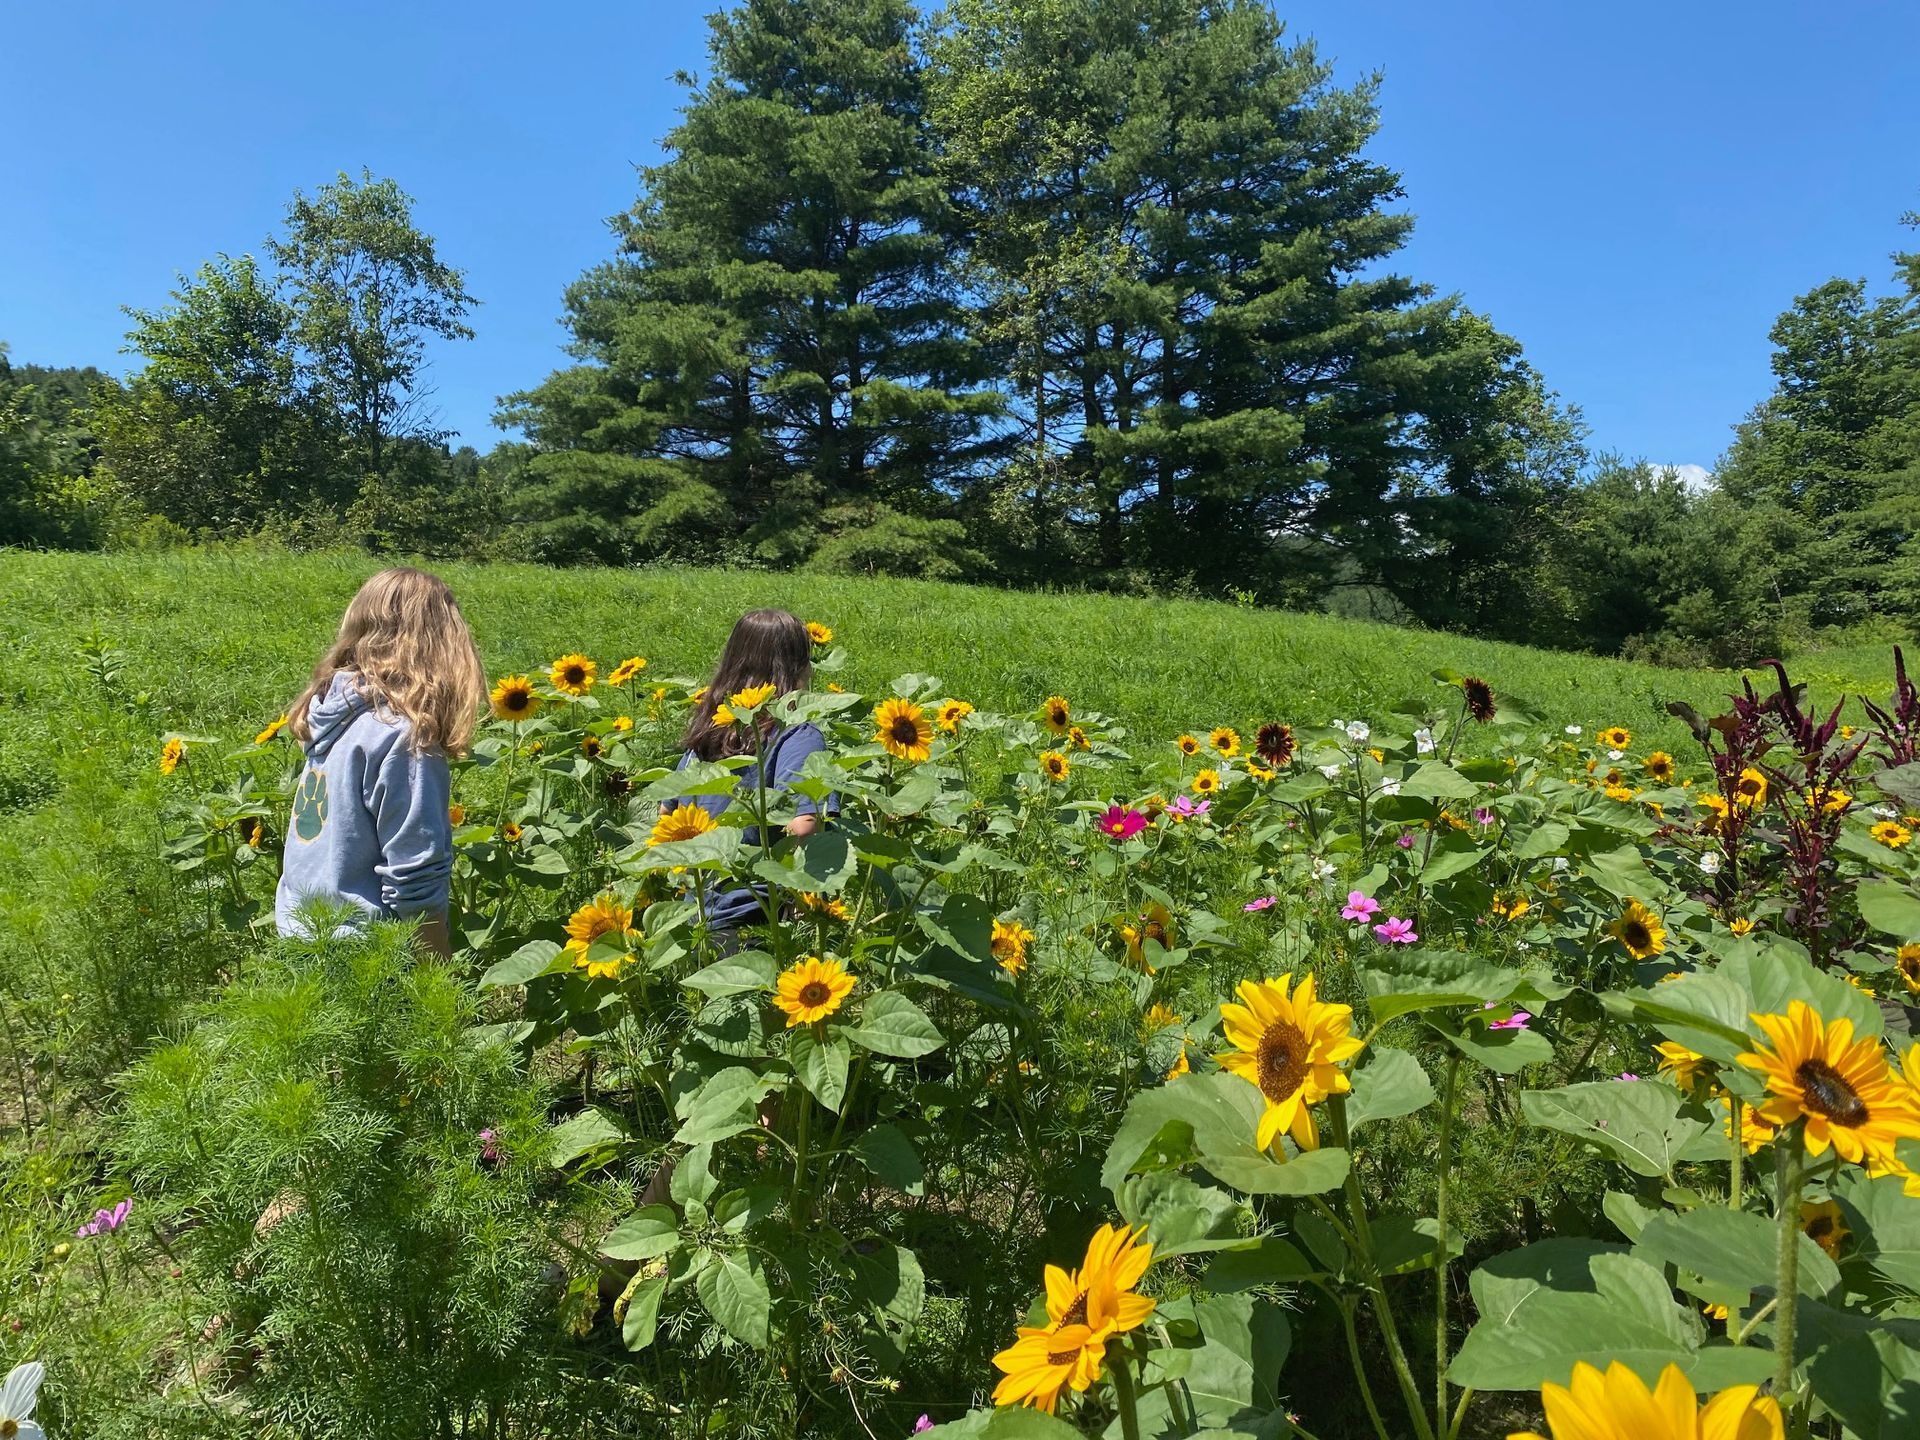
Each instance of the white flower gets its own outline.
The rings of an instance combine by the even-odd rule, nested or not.
[[[1705,874],[1710,876],[1718,874],[1722,867],[1722,861],[1720,856],[1717,852],[1709,851],[1702,854],[1698,860],[1699,869]]]
[[[1321,773],[1329,780],[1338,779],[1342,773],[1343,766],[1336,764],[1328,764],[1319,767]]]
[[[1576,724],[1570,724],[1565,727],[1565,732],[1568,736],[1577,737],[1583,733],[1583,727]]]
[[[1569,863],[1567,857],[1563,856],[1553,856],[1552,867],[1553,871],[1557,873],[1566,871]]]
[[[1344,730],[1346,726],[1346,722],[1337,717],[1329,722],[1331,728],[1338,730]]]
[[[1884,803],[1873,807],[1873,813],[1879,820],[1896,820],[1900,813],[1894,805]]]
[[[1607,752],[1609,761],[1618,761],[1623,758],[1624,752],[1616,749],[1612,749]]]
[[[1356,720],[1347,724],[1344,728],[1349,740],[1357,744],[1364,743],[1370,738],[1370,727],[1364,722]]]
[[[1431,731],[1425,728],[1415,730],[1413,738],[1416,744],[1417,754],[1432,754],[1436,748],[1435,742]]]
[[[1330,882],[1337,872],[1335,866],[1324,858],[1316,857],[1312,863],[1311,876],[1313,880],[1324,883]]]
[[[44,1371],[43,1365],[35,1360],[15,1367],[0,1386],[0,1434],[16,1437],[20,1440],[44,1440],[44,1429],[31,1419]]]
[[[1381,782],[1380,793],[1384,796],[1397,796],[1401,790],[1401,782],[1397,779],[1385,779]]]

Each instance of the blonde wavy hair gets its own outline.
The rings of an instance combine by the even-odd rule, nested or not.
[[[469,627],[449,587],[436,576],[411,567],[397,567],[380,572],[367,580],[349,603],[334,642],[314,670],[311,681],[289,708],[289,729],[303,745],[311,739],[307,712],[313,700],[327,692],[337,672],[353,671],[368,701],[405,719],[410,727],[409,747],[415,754],[438,750],[453,756],[466,753],[487,691],[485,672]]]

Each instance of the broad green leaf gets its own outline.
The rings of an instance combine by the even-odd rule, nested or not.
[[[712,1211],[715,1222],[731,1233],[742,1233],[759,1224],[773,1213],[784,1193],[783,1187],[776,1182],[763,1180],[722,1194],[713,1202]]]
[[[1278,1306],[1243,1293],[1209,1296],[1194,1303],[1194,1314],[1205,1343],[1193,1351],[1184,1376],[1184,1388],[1202,1427],[1225,1427],[1243,1420],[1250,1414],[1263,1416],[1279,1408],[1278,1381],[1291,1346],[1291,1329],[1284,1313]]]
[[[770,1311],[770,1292],[759,1258],[750,1252],[718,1251],[696,1278],[697,1295],[711,1316],[731,1335],[759,1350],[767,1346]]]
[[[721,761],[712,762],[692,761],[683,769],[670,771],[654,780],[632,797],[634,803],[641,806],[688,797],[730,794],[740,785],[742,769],[751,768],[751,758],[742,757],[731,762]]]
[[[1457,1026],[1435,1024],[1433,1028],[1463,1054],[1497,1073],[1507,1075],[1517,1074],[1526,1067],[1551,1060],[1554,1052],[1551,1043],[1542,1035],[1529,1029],[1492,1029],[1468,1016]]]
[[[851,1243],[847,1256],[856,1294],[893,1322],[903,1326],[915,1324],[924,1309],[926,1289],[922,1267],[913,1252],[879,1237],[870,1236]]]
[[[1479,1008],[1490,1001],[1503,1001],[1523,988],[1531,978],[1527,973],[1491,963],[1457,952],[1401,949],[1394,947],[1371,959],[1363,973],[1374,1020],[1384,1021],[1400,1015],[1432,1008]]]
[[[657,1204],[643,1207],[633,1212],[610,1231],[601,1243],[600,1253],[612,1259],[630,1261],[645,1261],[678,1249],[682,1239],[678,1217],[671,1207]]]
[[[1427,761],[1402,783],[1401,796],[1439,800],[1471,800],[1480,790],[1451,766],[1439,761]]]
[[[1187,1176],[1163,1171],[1129,1177],[1115,1195],[1117,1210],[1130,1225],[1145,1226],[1157,1259],[1251,1244],[1238,1225],[1246,1212],[1244,1204],[1231,1194],[1216,1188],[1201,1186]]]
[[[525,984],[530,980],[548,972],[563,952],[562,946],[550,940],[534,940],[527,943],[488,969],[479,979],[480,988],[491,988]]]
[[[867,1169],[885,1184],[908,1195],[919,1196],[924,1194],[924,1168],[917,1151],[903,1131],[891,1123],[880,1123],[863,1132],[853,1144],[853,1151]]]
[[[1835,1193],[1848,1215],[1855,1238],[1841,1269],[1857,1280],[1856,1268],[1868,1269],[1883,1282],[1920,1295],[1920,1200],[1905,1195],[1902,1179],[1894,1175],[1871,1180],[1860,1171],[1847,1166],[1835,1185]]]
[[[1636,1017],[1656,1023],[1665,1036],[1728,1067],[1738,1064],[1738,1056],[1751,1048],[1748,1017],[1754,1003],[1744,984],[1717,970],[1688,973],[1645,989],[1607,993],[1600,998],[1608,1010],[1625,1018]]]
[[[922,1433],[922,1440],[1082,1440],[1082,1431],[1049,1414],[1036,1409],[1020,1406],[977,1410],[958,1420],[938,1425]]]
[[[1692,1273],[1711,1284],[1749,1293],[1774,1287],[1777,1277],[1778,1228],[1771,1219],[1717,1205],[1706,1205],[1682,1212],[1663,1212],[1654,1216],[1644,1227],[1633,1250],[1636,1256]],[[1811,1238],[1799,1236],[1798,1293],[1818,1299],[1830,1294],[1840,1282],[1839,1270]]]
[[[1643,1204],[1635,1197],[1625,1192],[1609,1190],[1604,1195],[1602,1204],[1603,1212],[1630,1241],[1637,1240],[1651,1219],[1666,1212]]]
[[[1532,828],[1516,848],[1514,854],[1521,859],[1539,859],[1564,854],[1570,837],[1569,827],[1556,821],[1544,821]]]
[[[1454,835],[1437,842],[1418,878],[1422,884],[1430,887],[1459,873],[1472,869],[1481,863],[1490,851],[1475,844],[1464,836]]]
[[[1671,889],[1666,883],[1656,878],[1646,865],[1638,846],[1626,845],[1610,851],[1590,853],[1581,857],[1580,863],[1588,874],[1604,889],[1620,900],[1635,899],[1651,901],[1664,897]]]
[[[858,1027],[842,1029],[847,1038],[871,1051],[900,1058],[911,1058],[931,1053],[945,1042],[932,1021],[910,999],[896,991],[883,991],[867,998],[861,1005]]]
[[[683,1122],[673,1137],[674,1143],[688,1145],[711,1143],[754,1128],[758,1123],[756,1102],[776,1087],[776,1082],[744,1067],[727,1068],[710,1077],[678,1102],[675,1112],[682,1116]]]
[[[1573,1135],[1605,1150],[1637,1174],[1649,1177],[1670,1177],[1681,1149],[1712,1122],[1669,1086],[1653,1081],[1605,1081],[1572,1085],[1549,1091],[1522,1091],[1522,1112],[1530,1123]]]
[[[1217,1253],[1205,1272],[1204,1287],[1210,1292],[1225,1293],[1267,1285],[1298,1283],[1321,1271],[1321,1267],[1312,1261],[1297,1247],[1285,1239],[1267,1235],[1246,1248],[1227,1249]]]
[[[927,934],[961,956],[982,960],[991,959],[991,937],[994,914],[985,901],[970,895],[953,895],[948,898],[937,917],[923,913],[918,918],[920,926]]]
[[[1350,1132],[1369,1122],[1400,1117],[1415,1113],[1433,1102],[1435,1094],[1431,1081],[1416,1059],[1408,1051],[1384,1047],[1373,1051],[1367,1063],[1352,1076],[1353,1091],[1347,1103],[1347,1117]]]
[[[586,1155],[618,1145],[626,1140],[627,1132],[620,1122],[610,1113],[596,1107],[591,1107],[578,1113],[555,1128],[549,1138],[549,1162],[555,1168],[561,1168]]]
[[[826,1108],[837,1113],[845,1096],[850,1066],[850,1049],[845,1039],[835,1034],[824,1041],[817,1038],[811,1029],[805,1027],[796,1030],[790,1043],[788,1057],[801,1084]]]
[[[1763,1014],[1787,1013],[1793,1000],[1803,1000],[1829,1022],[1843,1017],[1853,1021],[1855,1039],[1882,1035],[1885,1021],[1878,1004],[1839,975],[1814,968],[1799,946],[1777,939],[1750,957],[1736,956],[1723,961],[1717,973],[1745,987],[1752,998],[1752,1011]]]
[[[1159,1168],[1195,1156],[1215,1178],[1243,1193],[1298,1194],[1320,1193],[1343,1183],[1349,1161],[1345,1150],[1326,1149],[1295,1156],[1284,1163],[1253,1148],[1264,1101],[1256,1087],[1228,1074],[1190,1074],[1134,1096],[1108,1150],[1101,1183],[1115,1191],[1132,1170]]]
[[[667,1277],[663,1274],[642,1279],[629,1293],[627,1307],[622,1323],[622,1339],[629,1351],[639,1351],[648,1347],[655,1337],[659,1312],[667,1287]]]
[[[1432,1268],[1439,1250],[1439,1226],[1436,1218],[1381,1212],[1370,1218],[1375,1263],[1383,1274],[1404,1274]],[[1464,1251],[1464,1240],[1456,1228],[1449,1237],[1447,1247],[1448,1260],[1457,1259]]]
[[[1920,941],[1920,897],[1911,886],[1887,881],[1869,880],[1860,882],[1855,891],[1855,897],[1861,916],[1876,929],[1893,937],[1900,942]]]
[[[1920,1432],[1920,1320],[1853,1313],[1803,1299],[1798,1310],[1796,1356],[1801,1358],[1801,1369],[1818,1400],[1843,1422],[1849,1435],[1861,1440],[1908,1440]]]
[[[690,988],[716,998],[740,993],[772,991],[776,977],[776,965],[771,955],[758,951],[743,951],[720,959],[684,979],[681,983]]]

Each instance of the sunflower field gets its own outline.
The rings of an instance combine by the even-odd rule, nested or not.
[[[424,958],[405,926],[309,942],[267,939],[299,753],[273,714],[233,735],[151,730],[164,882],[125,897],[201,958],[204,995],[111,1078],[107,1143],[82,1150],[47,1131],[9,1170],[5,1357],[49,1359],[43,1412],[88,1383],[121,1399],[73,1418],[72,1434],[1179,1437],[1895,1437],[1920,1430],[1920,846],[1920,697],[1897,662],[1893,694],[1817,712],[1784,668],[1707,708],[1547,722],[1496,675],[1437,670],[1422,690],[1359,714],[1198,714],[1186,733],[1135,734],[1090,694],[1038,692],[1011,709],[914,672],[859,693],[845,616],[814,616],[815,690],[730,694],[716,717],[766,746],[782,727],[813,723],[829,742],[785,792],[742,783],[753,758],[673,767],[701,681],[632,653],[569,653],[494,679],[490,717],[455,775],[454,958]],[[105,987],[128,1007],[185,951],[108,936]],[[713,895],[749,890],[761,914],[737,932],[707,923]],[[837,798],[833,822],[801,840],[782,837],[796,801]],[[680,799],[727,796],[719,818]]]

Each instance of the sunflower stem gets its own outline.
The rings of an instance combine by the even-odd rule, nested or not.
[[[1131,1347],[1122,1347],[1118,1360],[1109,1367],[1116,1395],[1116,1406],[1124,1440],[1141,1440],[1135,1391],[1130,1366],[1133,1355]]]
[[[1782,1134],[1776,1144],[1777,1216],[1779,1237],[1775,1332],[1776,1365],[1774,1381],[1775,1398],[1784,1406],[1789,1403],[1794,1366],[1800,1226],[1799,1221],[1799,1198],[1804,1176],[1804,1121]]]
[[[1745,1146],[1744,1141],[1744,1104],[1740,1097],[1729,1093],[1732,1140],[1729,1207],[1737,1212],[1743,1208]]]
[[[1448,1268],[1447,1235],[1450,1171],[1458,1076],[1462,1057],[1458,1049],[1450,1049],[1438,1139],[1436,1216],[1438,1235],[1435,1264],[1435,1401],[1434,1424],[1436,1433],[1445,1433],[1448,1421],[1449,1387],[1447,1376],[1449,1343],[1448,1328]]]
[[[1379,1440],[1393,1440],[1378,1407],[1360,1348],[1354,1318],[1354,1303],[1351,1297],[1335,1296],[1335,1300],[1342,1320],[1352,1367],[1359,1384],[1362,1399]]]
[[[1473,1387],[1464,1387],[1446,1432],[1446,1440],[1457,1440],[1470,1402],[1475,1393]]]

